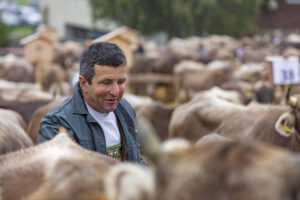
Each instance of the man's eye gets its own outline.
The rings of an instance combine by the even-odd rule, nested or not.
[[[111,83],[109,82],[101,82],[101,84],[108,85]]]

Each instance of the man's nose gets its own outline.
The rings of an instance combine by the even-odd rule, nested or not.
[[[118,84],[113,84],[111,88],[110,93],[115,96],[118,96],[119,94],[120,89]]]

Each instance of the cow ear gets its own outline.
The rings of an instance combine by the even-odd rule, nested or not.
[[[275,128],[278,133],[282,136],[286,137],[290,137],[292,134],[296,133],[295,126],[294,128],[295,123],[295,119],[293,115],[290,113],[286,112],[282,114],[276,122],[275,124]]]

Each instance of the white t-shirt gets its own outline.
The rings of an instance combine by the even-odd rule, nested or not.
[[[121,144],[121,139],[120,134],[117,123],[117,119],[115,114],[114,112],[110,112],[106,114],[103,114],[98,112],[92,108],[85,102],[85,103],[87,107],[88,111],[99,124],[101,126],[104,133],[106,142],[106,146],[107,148]]]

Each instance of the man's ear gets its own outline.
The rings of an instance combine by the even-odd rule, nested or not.
[[[85,93],[87,91],[88,85],[87,87],[88,83],[87,80],[82,76],[80,74],[79,79],[80,85],[83,92]]]

